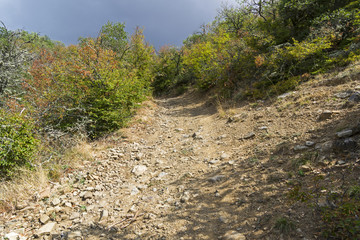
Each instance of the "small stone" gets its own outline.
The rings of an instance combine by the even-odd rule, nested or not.
[[[347,92],[343,92],[335,94],[334,96],[338,98],[344,99],[350,97],[352,93],[351,91],[345,91]]]
[[[100,216],[99,221],[104,220],[105,220],[109,217],[109,213],[108,210],[102,210],[100,214]]]
[[[46,224],[50,219],[47,215],[43,214],[42,214],[40,217],[39,221],[41,222],[39,223]]]
[[[341,160],[337,161],[338,166],[339,165],[343,165],[347,163],[346,162],[342,160]]]
[[[89,199],[91,199],[93,196],[94,195],[90,192],[86,192],[83,197],[84,200]]]
[[[82,239],[82,233],[79,231],[74,231],[76,232],[72,232],[68,234],[68,238],[69,240],[73,240]]]
[[[301,165],[303,166],[300,166],[299,170],[305,173],[306,172],[310,172],[311,171],[311,167],[306,165]]]
[[[266,126],[259,127],[259,130],[266,130],[264,131],[268,130],[268,127],[267,126]]]
[[[308,149],[308,147],[303,145],[296,145],[294,148],[295,151],[302,151]]]
[[[348,101],[356,103],[359,103],[360,101],[360,92],[356,92],[354,93],[349,97]]]
[[[324,121],[331,118],[333,114],[333,112],[328,110],[323,111],[320,115],[319,114],[318,121]]]
[[[314,146],[315,144],[315,142],[310,141],[306,141],[305,146],[310,147]]]
[[[165,172],[161,172],[160,174],[159,172],[158,179],[162,179],[168,175],[169,174]]]
[[[230,155],[226,154],[228,153],[223,153],[220,157],[221,160],[225,160],[230,158]]]
[[[212,160],[208,162],[213,165],[218,163],[219,161],[215,159]]]
[[[213,183],[215,183],[223,180],[224,178],[225,180],[225,176],[223,175],[219,175],[209,178],[209,181]]]
[[[48,223],[40,228],[37,233],[38,236],[46,235],[50,234],[54,231],[56,224],[55,222],[50,222],[52,223]]]
[[[69,219],[72,220],[79,219],[81,216],[81,214],[77,212],[73,212],[70,217]]]
[[[59,205],[61,201],[60,200],[59,198],[54,198],[56,199],[53,199],[51,203],[52,203],[53,206],[55,206]]]
[[[147,167],[144,165],[138,165],[134,167],[132,171],[133,174],[137,176],[139,176],[143,174],[147,171]]]
[[[136,195],[140,193],[140,191],[137,187],[133,187],[131,190],[131,195],[133,195],[131,196]]]
[[[250,139],[256,136],[257,135],[253,132],[251,132],[249,133],[242,138],[246,140],[249,139]]]
[[[190,193],[186,191],[185,193],[184,191],[182,198],[181,196],[180,202],[184,203],[190,200]]]
[[[242,234],[236,231],[228,231],[223,237],[222,239],[225,240],[246,240],[246,237]]]
[[[344,130],[336,133],[336,136],[339,138],[344,138],[349,137],[353,135],[353,131],[350,129],[346,129],[348,130]]]

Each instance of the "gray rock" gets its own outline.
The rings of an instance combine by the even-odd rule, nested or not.
[[[353,135],[353,131],[350,129],[346,129],[348,130],[344,130],[336,133],[336,136],[339,138],[345,138],[349,137]]]
[[[327,153],[331,151],[333,146],[333,141],[327,141],[327,142],[316,144],[315,149],[319,150],[324,153]]]
[[[305,146],[310,147],[314,146],[315,144],[315,142],[310,141],[306,141]]]
[[[343,165],[347,163],[346,162],[342,160],[341,160],[337,161],[338,166],[339,165]]]
[[[256,136],[257,135],[253,132],[251,132],[249,133],[242,138],[246,140],[249,139],[250,139]]]
[[[210,182],[215,183],[221,181],[225,179],[225,176],[223,175],[219,175],[209,178],[209,180]]]
[[[41,236],[50,234],[55,230],[56,224],[55,222],[50,222],[52,223],[48,223],[40,228],[37,233],[38,236]]]
[[[222,239],[225,240],[246,240],[246,237],[242,234],[236,231],[228,231],[223,237]]]
[[[356,92],[354,93],[349,97],[348,101],[356,103],[359,103],[360,101],[360,92]]]
[[[138,165],[134,167],[132,171],[133,174],[137,176],[141,176],[142,175],[147,171],[147,167],[144,165]]]
[[[296,145],[294,148],[295,151],[301,151],[306,150],[309,148],[307,146],[301,145]]]
[[[352,91],[347,91],[339,93],[338,93],[334,95],[335,97],[343,99],[350,97],[352,93]]]
[[[140,193],[140,191],[137,187],[133,187],[131,190],[131,195],[136,195]]]
[[[346,152],[354,150],[358,148],[358,144],[357,143],[354,139],[350,138],[345,138],[347,139],[338,139],[338,140],[334,142],[333,147],[334,151],[337,152]]]

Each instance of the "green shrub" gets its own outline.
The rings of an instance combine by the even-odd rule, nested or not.
[[[34,131],[34,125],[32,121],[21,115],[16,113],[12,113],[3,109],[0,109],[0,176],[11,175],[13,171],[16,167],[24,166],[31,167],[31,163],[33,159],[34,154],[37,149],[38,143]]]

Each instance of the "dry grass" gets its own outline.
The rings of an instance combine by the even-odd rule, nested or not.
[[[23,204],[17,199],[22,199],[22,200],[35,198],[46,189],[51,188],[51,182],[60,180],[61,176],[68,172],[69,170],[74,169],[81,165],[85,161],[90,161],[93,159],[94,151],[93,147],[87,142],[80,142],[74,147],[68,150],[59,158],[45,164],[37,163],[37,166],[35,170],[31,170],[24,168],[19,169],[14,177],[9,181],[4,181],[0,183],[0,216],[6,212],[10,212],[18,206]]]

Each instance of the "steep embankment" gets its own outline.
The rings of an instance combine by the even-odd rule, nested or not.
[[[291,183],[299,180],[310,184],[314,176],[326,176],[331,172],[341,171],[353,163],[355,176],[359,171],[357,163],[358,155],[356,143],[360,141],[357,129],[360,112],[360,82],[357,64],[340,74],[312,80],[302,85],[295,91],[270,101],[248,103],[223,110],[213,99],[206,99],[193,92],[178,97],[147,102],[131,126],[101,142],[93,143],[94,160],[69,173],[58,183],[52,183],[50,187],[34,194],[33,198],[19,202],[17,210],[2,214],[0,232],[32,238],[38,236],[42,239],[97,239],[303,239],[314,239],[319,237],[320,226],[319,215],[313,214],[313,209],[296,202],[290,202],[288,195]],[[348,128],[353,128],[351,145],[341,144],[335,133]]]

